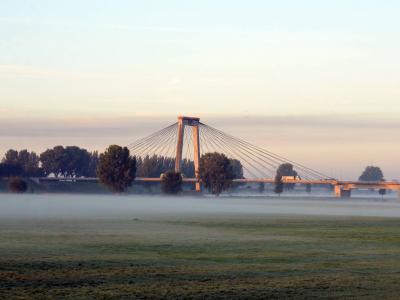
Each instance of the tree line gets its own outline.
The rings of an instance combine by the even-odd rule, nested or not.
[[[105,152],[100,154],[96,151],[90,152],[86,149],[75,146],[56,146],[43,152],[39,155],[26,149],[19,151],[11,149],[7,151],[0,164],[0,177],[12,178],[10,185],[10,190],[26,189],[26,184],[16,177],[40,177],[52,175],[58,177],[98,177],[100,182],[114,192],[123,192],[131,185],[135,177],[150,177],[154,178],[161,177],[161,188],[166,193],[175,193],[180,191],[184,177],[195,177],[194,163],[190,160],[184,159],[181,164],[181,173],[174,172],[175,158],[154,155],[136,158],[127,148],[116,145],[110,145]],[[202,155],[200,159],[199,175],[205,188],[214,194],[219,194],[232,186],[233,179],[243,178],[243,166],[239,160],[228,158],[222,153],[213,152]],[[284,184],[282,180],[284,176],[298,177],[298,173],[294,169],[293,165],[289,163],[283,163],[276,170],[274,193],[281,194],[285,189],[294,189],[294,184]],[[383,173],[379,167],[373,166],[367,166],[359,178],[360,181],[385,181]],[[379,192],[383,194],[384,190]]]
[[[0,177],[13,177],[17,176],[26,177],[45,177],[50,175],[67,177],[95,177],[97,166],[99,159],[99,155],[97,151],[90,152],[85,149],[75,146],[69,146],[65,147],[61,146],[55,146],[54,148],[46,150],[39,155],[32,151],[24,150],[19,151],[12,149],[8,150],[5,155],[0,164]]]
[[[148,155],[143,158],[137,158],[137,171],[136,173],[137,177],[149,177],[156,178],[161,176],[162,174],[175,168],[175,158],[155,155],[150,156]],[[193,161],[187,159],[183,159],[181,163],[181,171],[183,176],[192,178],[195,177],[195,172],[194,165]]]
[[[1,161],[0,166],[0,177],[46,177],[51,175],[57,177],[96,177],[100,154],[96,151],[90,152],[86,149],[75,146],[57,146],[46,150],[39,155],[32,151],[24,150],[19,151],[12,149],[8,150]],[[154,155],[137,158],[137,171],[136,175],[139,177],[159,177],[165,172],[174,168],[175,162],[175,158]],[[182,174],[187,177],[194,177],[194,166],[193,161],[184,158],[181,164]]]

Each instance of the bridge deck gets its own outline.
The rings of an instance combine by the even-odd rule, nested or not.
[[[283,183],[292,184],[300,184],[323,185],[340,186],[346,189],[363,188],[386,189],[400,190],[400,182],[377,182],[355,181],[346,181],[330,179],[322,180],[314,180],[292,179],[287,179],[282,181]],[[79,178],[61,177],[42,177],[38,178],[33,178],[40,182],[62,181],[67,182],[96,182],[99,180],[94,177]],[[251,179],[246,179],[234,179],[233,182],[240,183],[269,183],[273,184],[275,182],[274,179],[269,178]],[[159,182],[162,180],[158,178],[138,177],[134,179],[137,182]],[[183,178],[183,182],[192,183],[196,183],[198,179],[194,178]]]

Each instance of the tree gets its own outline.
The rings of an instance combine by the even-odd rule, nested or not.
[[[40,154],[40,162],[42,163],[42,167],[45,174],[45,176],[49,176],[51,174],[55,174],[53,175],[57,177],[61,175],[65,172],[65,164],[64,166],[65,159],[64,161],[65,150],[63,146],[56,146],[51,149],[47,149],[47,150]]]
[[[88,169],[86,173],[86,176],[91,177],[96,177],[96,171],[98,166],[99,160],[99,155],[97,151],[92,151],[94,152],[89,153],[90,158],[89,160]]]
[[[89,152],[85,149],[80,148],[76,146],[67,146],[64,150],[62,161],[62,172],[64,176],[76,177],[87,176],[90,160],[90,156]]]
[[[23,176],[24,173],[22,168],[19,164],[1,163],[0,164],[0,177],[5,177],[9,178],[15,176]]]
[[[274,193],[278,194],[280,197],[280,195],[283,191],[283,187],[282,176],[281,176],[277,174],[275,177],[275,180]]]
[[[167,171],[167,172],[161,175],[161,189],[163,193],[170,194],[176,194],[181,191],[182,187],[182,178],[181,173],[172,171]]]
[[[379,167],[373,166],[367,166],[359,178],[360,181],[385,181],[384,176],[382,171]]]
[[[378,193],[379,191],[379,193],[382,197],[383,200],[383,197],[386,193],[386,189],[379,189]]]
[[[284,186],[285,187],[288,189],[294,189],[295,184],[289,183],[291,184],[283,184],[282,181],[282,177],[285,176],[291,176],[296,177],[298,176],[297,172],[293,169],[293,165],[289,163],[284,163],[278,166],[275,179],[275,182],[282,186],[282,191]],[[278,191],[280,189],[279,187]],[[279,192],[282,193],[282,192],[283,191]]]
[[[42,171],[40,167],[39,166],[39,156],[34,152],[30,152],[25,149],[18,152],[18,162],[21,166],[24,171],[25,175],[31,177],[40,176],[42,175]]]
[[[29,177],[38,177],[43,175],[42,170],[39,166],[39,159],[38,155],[34,152],[30,152],[26,149],[19,151],[11,149],[6,152],[4,159],[1,161],[10,165],[19,165],[23,171],[23,175]]]
[[[158,178],[162,175],[161,174],[167,171],[172,169],[174,165],[174,161],[172,158],[168,158],[161,156],[154,155],[152,156],[146,155],[143,159],[139,159],[138,162],[138,176],[143,177],[147,177]]]
[[[138,177],[149,177],[158,178],[164,173],[170,170],[174,169],[175,163],[175,158],[155,155],[151,156],[147,155],[142,158],[138,158],[137,163],[137,173]],[[194,165],[193,161],[184,158],[181,162],[181,174],[187,177],[194,177]]]
[[[215,152],[213,153],[207,153],[201,156],[199,166],[199,175],[202,181],[206,188],[214,194],[218,195],[224,190],[228,189],[231,185],[233,180],[237,174],[234,173],[233,168],[229,159],[225,155],[220,153]]]
[[[181,171],[182,175],[186,176],[187,177],[194,178],[195,176],[194,161],[190,160],[185,158],[185,159],[182,160],[181,165]],[[172,160],[175,162],[175,159]]]
[[[48,149],[40,155],[40,160],[42,164],[43,169],[46,176],[53,174],[57,177],[62,176],[66,177],[67,176],[74,177],[89,176],[90,171],[91,157],[90,153],[86,149],[80,148],[76,146],[68,146],[64,148],[63,146],[56,146],[52,149]]]
[[[6,153],[5,156],[2,161],[3,163],[14,164],[18,164],[18,151],[13,149],[9,149]]]
[[[9,180],[9,188],[11,192],[18,193],[22,193],[26,192],[27,188],[27,182],[22,179],[18,177],[14,177]]]
[[[284,163],[280,165],[279,166],[277,170],[277,175],[284,176],[291,176],[296,177],[298,176],[297,172],[293,169],[293,165],[289,163]]]
[[[244,177],[243,171],[243,167],[240,161],[236,159],[229,159],[229,162],[231,170],[233,174],[233,179],[243,179]],[[237,189],[240,185],[244,185],[246,183],[232,183],[230,187],[230,190],[233,191]]]
[[[97,172],[97,176],[102,184],[107,187],[111,190],[115,192],[121,192],[126,191],[127,187],[131,185],[135,177],[136,173],[136,158],[131,156],[129,151],[127,147],[123,147],[116,145],[110,145],[104,153],[100,155],[100,157]]]
[[[229,163],[233,173],[234,179],[242,179],[244,178],[243,173],[243,167],[240,161],[236,159],[229,159]]]

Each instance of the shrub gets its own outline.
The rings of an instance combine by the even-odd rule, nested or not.
[[[166,173],[162,174],[161,181],[161,189],[163,193],[170,194],[176,194],[181,191],[182,185],[182,178],[181,173],[172,171],[167,171]]]
[[[27,188],[27,184],[26,181],[18,177],[14,177],[9,180],[9,190],[14,193],[22,193],[26,192]]]

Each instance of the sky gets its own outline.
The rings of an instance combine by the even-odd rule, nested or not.
[[[0,0],[0,155],[10,148],[40,151],[58,144],[68,145],[77,144],[92,150],[102,150],[110,144],[128,144],[173,122],[178,114],[199,116],[202,121],[236,136],[336,177],[354,180],[368,163],[381,166],[387,179],[400,178],[400,162],[397,158],[399,148],[400,80],[400,1],[345,0],[325,1],[308,0],[258,1],[175,1],[112,1],[44,1]]]

